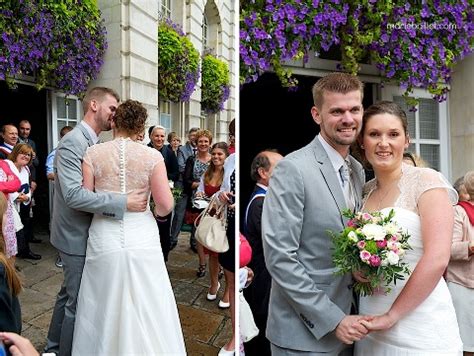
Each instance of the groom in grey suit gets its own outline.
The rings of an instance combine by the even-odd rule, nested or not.
[[[265,200],[262,219],[263,243],[266,264],[272,278],[272,285],[269,306],[267,337],[271,343],[272,355],[351,355],[351,350],[346,346],[362,338],[369,332],[359,321],[365,316],[349,315],[352,301],[351,275],[336,276],[332,256],[332,242],[327,230],[338,232],[343,229],[345,220],[341,215],[341,210],[347,208],[360,209],[364,172],[360,163],[349,155],[349,147],[355,140],[361,129],[363,109],[363,85],[357,77],[342,73],[332,73],[319,80],[313,87],[314,106],[311,111],[314,121],[320,125],[320,134],[308,145],[286,156],[275,168]]]
[[[110,130],[113,117],[119,101],[119,95],[111,89],[102,87],[97,87],[90,90],[83,99],[84,119],[69,133],[63,137],[57,148],[54,167],[56,175],[54,197],[54,206],[51,227],[51,244],[58,249],[63,265],[64,280],[57,297],[48,334],[45,351],[59,353],[60,356],[69,356],[71,352],[75,318],[77,297],[81,280],[85,259],[88,231],[93,213],[101,214],[115,219],[122,219],[125,211],[146,211],[147,198],[144,191],[136,191],[125,195],[110,193],[91,192],[82,187],[82,160],[87,148],[97,143],[100,132]]]

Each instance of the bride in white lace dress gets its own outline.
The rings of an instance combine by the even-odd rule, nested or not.
[[[175,300],[161,250],[158,228],[150,208],[142,213],[127,212],[122,220],[111,219],[106,216],[95,215],[90,226],[85,265],[79,293],[72,355],[186,355],[183,337]],[[86,152],[83,165],[84,187],[91,190],[127,193],[132,190],[147,188],[156,203],[156,213],[161,216],[167,215],[173,207],[173,201],[166,174],[163,158],[159,152],[133,141],[137,134],[143,132],[147,115],[146,110],[139,102],[128,100],[118,107],[115,116],[115,140],[92,146]]]
[[[442,275],[449,261],[454,218],[452,205],[457,202],[457,194],[441,174],[431,169],[412,167],[402,162],[403,152],[408,146],[407,120],[405,114],[394,102],[383,102],[373,105],[364,113],[361,145],[366,158],[373,168],[376,178],[366,184],[365,190],[366,196],[364,211],[388,211],[393,208],[395,212],[395,219],[411,236],[409,240],[412,250],[407,250],[404,261],[409,263],[412,272],[409,278],[396,284],[388,295],[381,294],[361,298],[359,310],[360,314],[376,316],[372,321],[360,321],[371,331],[365,338],[355,344],[355,355],[398,356],[462,355],[462,346],[455,313],[450,294]]]

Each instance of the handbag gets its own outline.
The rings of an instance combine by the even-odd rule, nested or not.
[[[212,196],[208,206],[202,212],[195,221],[194,224],[196,228],[195,235],[197,241],[209,250],[214,252],[221,253],[226,252],[229,248],[229,246],[226,234],[227,224],[227,206],[225,203],[221,203],[218,198],[218,192]]]
[[[239,294],[239,317],[240,333],[242,342],[248,342],[259,334],[259,330],[255,323],[253,315],[249,305],[244,296],[242,291]]]
[[[20,216],[14,205],[11,207],[12,211],[13,219],[15,228],[15,232],[17,232],[24,228],[23,224],[22,224]]]

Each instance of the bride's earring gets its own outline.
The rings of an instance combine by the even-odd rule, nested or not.
[[[360,145],[361,149],[364,149],[364,145],[360,144],[362,145]]]

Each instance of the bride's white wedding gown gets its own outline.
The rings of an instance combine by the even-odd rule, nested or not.
[[[441,278],[432,293],[416,308],[400,320],[389,330],[378,332],[373,332],[355,345],[355,355],[362,356],[422,356],[443,355],[462,356],[462,346],[456,317],[450,293],[443,278]],[[414,168],[404,164],[402,169],[403,173],[399,186],[401,194],[394,206],[395,215],[394,220],[405,230],[410,234],[409,243],[413,249],[407,251],[403,261],[409,263],[412,273],[423,253],[423,243],[421,232],[420,218],[416,208],[418,199],[424,192],[430,189],[441,187],[448,189],[451,199],[457,200],[456,194],[440,174],[434,171],[427,169]],[[360,298],[359,314],[368,315],[379,315],[387,312],[407,282],[408,278],[403,281],[398,281],[389,294],[364,297]],[[374,181],[368,183],[366,191],[370,194],[375,187]],[[381,209],[388,213],[391,208]]]
[[[79,292],[72,355],[186,355],[181,327],[175,300],[161,250],[158,228],[151,211],[148,209],[142,213],[127,212],[122,220],[117,220],[95,214],[90,229],[85,264]],[[93,168],[96,191],[104,191],[125,193],[135,189],[146,188],[150,189],[150,177],[156,163],[163,159],[159,152],[127,139],[116,140],[90,147],[83,160]]]

